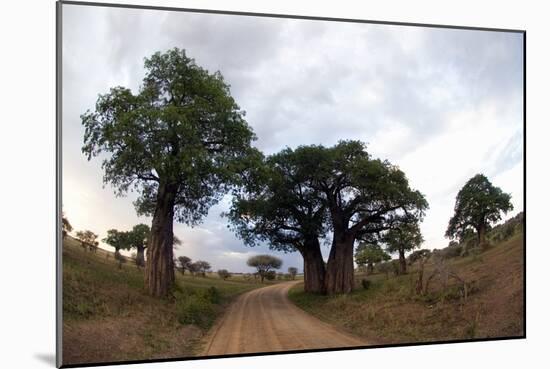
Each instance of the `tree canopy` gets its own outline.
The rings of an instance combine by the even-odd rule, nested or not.
[[[466,183],[457,194],[454,210],[454,214],[450,219],[445,236],[451,239],[463,239],[463,236],[470,230],[474,230],[477,232],[478,242],[481,247],[485,242],[485,233],[488,227],[493,223],[501,220],[503,214],[514,209],[511,203],[511,195],[503,192],[499,187],[493,186],[486,176],[482,174],[478,174],[470,179]]]
[[[378,243],[374,243],[360,242],[356,249],[355,258],[355,262],[359,265],[367,265],[369,269],[369,272],[372,272],[374,264],[381,262],[386,261],[391,259],[390,255],[386,253]]]
[[[283,263],[281,259],[277,257],[270,255],[265,254],[252,256],[247,260],[247,265],[255,268],[260,276],[262,283],[267,274],[274,271],[274,269],[280,269]]]
[[[312,157],[287,148],[266,158],[257,157],[255,170],[250,172],[246,184],[240,192],[236,193],[230,210],[227,215],[235,232],[247,245],[253,246],[266,242],[272,250],[288,252],[299,251],[304,259],[304,274],[305,290],[311,292],[321,292],[324,288],[324,266],[318,238],[324,237],[328,228],[326,221],[326,204],[315,189],[310,186],[310,168]]]
[[[241,179],[240,175],[246,166],[245,160],[252,150],[250,144],[255,137],[244,117],[244,113],[231,96],[229,86],[219,72],[210,73],[199,66],[180,49],[175,48],[162,53],[158,52],[145,59],[145,77],[136,94],[126,87],[117,86],[98,96],[94,111],[89,110],[80,116],[85,130],[83,152],[90,159],[103,153],[107,153],[103,160],[104,182],[112,185],[118,195],[122,195],[132,188],[140,194],[135,203],[138,214],[153,216],[150,246],[148,250],[146,280],[150,294],[157,296],[165,295],[174,283],[173,266],[173,221],[194,225],[201,221],[213,204],[217,203],[230,187]]]
[[[400,223],[400,225],[390,230],[385,234],[384,239],[387,245],[386,250],[391,253],[397,252],[399,256],[400,268],[401,273],[406,273],[406,266],[405,253],[419,247],[424,241],[418,222],[413,221],[411,222],[406,222]]]

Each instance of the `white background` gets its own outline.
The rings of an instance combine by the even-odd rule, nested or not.
[[[55,3],[51,0],[5,2],[2,7],[0,74],[1,113],[0,156],[2,173],[0,179],[0,210],[2,237],[0,307],[0,366],[7,368],[54,367],[55,332]],[[544,2],[474,1],[378,1],[376,5],[355,1],[299,1],[283,0],[255,1],[236,0],[170,1],[131,1],[135,3],[183,7],[407,22],[522,29],[527,29],[527,202],[526,207],[528,236],[527,249],[527,340],[520,340],[306,354],[208,360],[136,365],[132,368],[227,368],[302,368],[306,367],[331,368],[347,365],[366,367],[448,368],[483,367],[515,368],[530,364],[539,367],[547,366],[549,361],[544,349],[548,348],[547,330],[549,326],[547,240],[543,238],[549,220],[546,215],[548,180],[548,108],[549,103],[550,31]]]

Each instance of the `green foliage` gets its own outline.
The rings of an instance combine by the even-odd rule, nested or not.
[[[193,265],[191,269],[193,269],[195,273],[198,273],[205,277],[207,272],[211,269],[211,264],[205,261],[199,260],[191,264]]]
[[[353,235],[358,239],[366,238],[369,234],[376,233],[392,228],[395,222],[400,219],[410,218],[420,220],[428,206],[427,202],[422,194],[418,191],[412,190],[404,173],[396,166],[387,161],[372,158],[366,150],[366,145],[359,141],[340,141],[337,145],[327,148],[320,146],[308,146],[300,147],[295,151],[309,158],[308,172],[310,175],[312,187],[322,193],[325,200],[327,209],[331,209],[331,228],[336,232],[335,237],[344,232]]]
[[[499,187],[493,186],[489,180],[482,174],[477,174],[468,181],[457,194],[453,217],[450,220],[445,236],[452,239],[455,238],[463,239],[466,231],[473,229],[478,232],[483,231],[493,223],[501,220],[501,213],[506,213],[514,208],[510,201],[511,195],[503,192]]]
[[[102,240],[102,241],[111,246],[114,247],[116,252],[123,250],[129,250],[132,246],[132,240],[129,232],[125,232],[114,229],[107,230],[107,237]]]
[[[184,274],[186,270],[190,270],[190,266],[192,263],[192,259],[186,256],[179,256],[178,259],[177,259],[179,263],[180,271]]]
[[[180,324],[194,324],[202,328],[208,328],[213,322],[215,318],[215,310],[213,304],[206,296],[199,294],[183,295],[185,294],[176,294],[176,308],[178,320]]]
[[[218,202],[230,185],[241,181],[240,173],[246,168],[245,162],[252,149],[250,145],[255,136],[244,119],[244,113],[230,95],[229,86],[219,72],[211,73],[197,65],[183,50],[175,48],[162,53],[158,52],[145,60],[145,77],[136,94],[126,87],[113,87],[109,92],[99,95],[94,111],[89,110],[80,117],[85,130],[82,151],[90,159],[104,152],[110,154],[103,159],[104,182],[111,184],[119,195],[131,189],[137,190],[139,197],[135,203],[139,214],[153,215],[159,190],[163,201],[168,200],[173,203],[175,220],[189,224],[196,224],[206,215],[209,207]]]
[[[271,270],[266,272],[265,272],[264,276],[266,279],[271,281],[276,279],[277,273],[275,271]]]
[[[385,252],[379,244],[369,244],[364,242],[360,242],[356,250],[355,257],[355,261],[359,266],[378,263],[389,260],[391,259],[390,255]]]
[[[251,256],[247,261],[248,266],[256,268],[258,273],[263,281],[264,278],[269,278],[273,277],[273,280],[276,276],[274,269],[280,269],[283,263],[281,259],[271,255],[263,254],[265,255],[259,255]]]
[[[76,236],[81,242],[84,249],[87,247],[92,251],[96,249],[98,245],[97,239],[98,235],[89,230],[84,230],[86,231],[78,231],[76,232]]]
[[[327,228],[325,223],[326,209],[325,205],[315,189],[308,185],[311,175],[310,171],[311,157],[287,148],[278,153],[265,158],[259,154],[255,159],[254,165],[255,169],[251,171],[243,190],[235,195],[230,211],[224,215],[228,217],[232,228],[236,233],[247,245],[252,246],[267,242],[272,250],[291,252],[311,247],[305,240],[312,239],[316,240],[326,233]],[[311,245],[318,247],[318,242]]]
[[[424,240],[421,234],[419,226],[417,222],[407,222],[399,225],[399,226],[388,231],[384,238],[384,239],[387,244],[387,251],[391,253],[400,251],[401,252],[409,251],[419,247],[424,241]]]
[[[287,270],[290,277],[290,279],[294,280],[298,271],[299,270],[295,267],[289,267]]]
[[[64,239],[71,231],[72,233],[73,228],[65,214],[63,214],[62,217],[62,235]]]
[[[231,277],[231,273],[226,269],[219,269],[217,272],[218,275],[221,279],[226,280],[226,279]]]

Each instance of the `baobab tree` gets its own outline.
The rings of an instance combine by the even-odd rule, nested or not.
[[[266,158],[257,158],[255,165],[241,191],[235,194],[231,209],[226,215],[229,219],[236,234],[250,247],[267,243],[272,250],[287,252],[300,252],[304,261],[304,291],[309,292],[324,293],[325,267],[321,252],[319,238],[326,234],[328,227],[326,220],[326,205],[319,192],[310,186],[311,178],[310,168],[312,160],[317,160],[306,152],[296,152],[288,148]]]
[[[150,294],[158,297],[166,295],[174,283],[173,240],[173,222],[177,221],[192,226],[200,222],[207,213],[209,208],[220,200],[233,184],[238,183],[245,168],[243,159],[253,150],[250,145],[255,136],[244,118],[244,113],[231,96],[229,86],[224,80],[220,72],[211,73],[197,65],[183,50],[175,48],[163,53],[158,52],[145,60],[145,76],[137,93],[125,87],[115,87],[98,97],[94,110],[85,112],[81,117],[85,131],[83,151],[89,160],[99,155],[103,155],[104,182],[112,185],[119,196],[133,189],[140,195],[135,203],[138,214],[152,216],[151,236],[147,250],[145,281]]]
[[[132,248],[136,248],[136,265],[139,267],[145,266],[144,251],[147,247],[148,241],[150,237],[150,227],[145,224],[138,224],[133,227],[131,231],[128,232],[129,241]]]
[[[115,260],[119,261],[119,267],[121,267],[121,259],[122,255],[120,253],[121,250],[129,250],[132,246],[132,241],[130,237],[129,232],[125,232],[114,229],[107,230],[107,237],[102,240],[105,243],[115,248]]]
[[[355,241],[367,238],[369,234],[378,233],[391,229],[400,219],[412,217],[421,220],[428,205],[423,195],[418,191],[412,190],[404,173],[397,167],[386,161],[372,158],[361,141],[340,141],[337,145],[327,148],[320,146],[310,146],[300,147],[296,151],[304,151],[311,157],[309,171],[311,175],[311,187],[321,193],[327,209],[333,238],[326,269],[325,285],[327,294],[348,293],[352,291],[354,283],[354,271],[353,256]]]
[[[483,248],[486,244],[485,235],[488,228],[494,223],[501,220],[502,214],[514,209],[510,201],[511,195],[503,192],[499,187],[494,187],[485,175],[481,174],[477,174],[466,183],[457,194],[453,217],[451,217],[445,236],[451,239],[460,238],[470,230],[475,230],[477,234],[478,245]]]

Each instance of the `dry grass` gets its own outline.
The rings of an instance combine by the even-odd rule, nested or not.
[[[143,272],[129,261],[119,270],[112,253],[100,249],[95,253],[82,249],[76,240],[67,236],[63,251],[63,364],[77,364],[192,356],[198,353],[200,341],[208,329],[209,325],[200,326],[179,323],[178,303],[173,298],[160,300],[149,297],[144,291],[143,282]],[[177,277],[177,289],[180,295],[193,293],[202,295],[208,288],[215,286],[220,296],[220,302],[212,305],[211,317],[208,322],[213,321],[224,309],[231,300],[241,293],[262,286],[238,277],[224,281],[213,275],[206,278],[179,275]]]
[[[507,241],[492,247],[488,251],[476,256],[460,257],[450,260],[448,267],[466,281],[469,287],[467,299],[463,295],[463,285],[449,279],[446,283],[441,279],[434,280],[427,294],[420,296],[415,293],[415,283],[418,275],[416,270],[412,270],[406,275],[386,279],[384,275],[376,274],[368,277],[372,286],[367,290],[362,289],[359,276],[356,290],[351,295],[330,297],[306,294],[301,291],[301,285],[295,287],[290,294],[291,299],[300,307],[322,319],[363,337],[375,344],[404,343],[478,338],[523,336],[524,332],[523,319],[523,234],[518,234]],[[425,274],[429,274],[434,266],[427,264]]]

